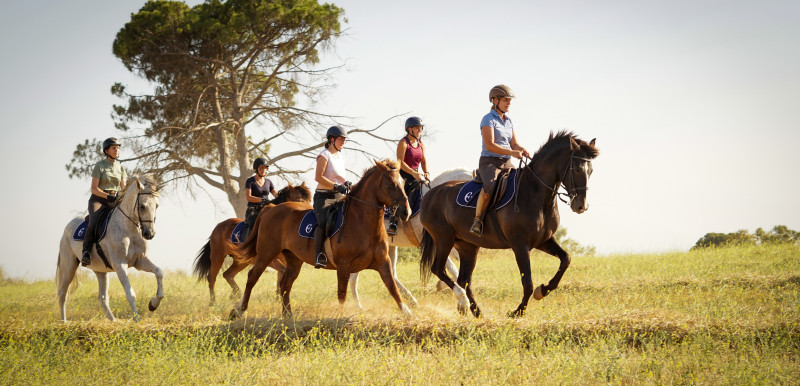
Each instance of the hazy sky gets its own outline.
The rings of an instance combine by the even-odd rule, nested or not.
[[[457,167],[476,168],[480,149],[479,120],[489,109],[488,90],[497,83],[508,84],[516,93],[509,115],[514,119],[519,141],[531,151],[538,149],[551,130],[570,129],[586,140],[596,138],[600,151],[590,183],[588,212],[578,215],[561,205],[562,224],[574,240],[596,246],[599,253],[687,250],[706,233],[785,225],[800,230],[798,166],[800,162],[800,1],[618,1],[393,2],[345,0],[333,2],[346,10],[348,33],[324,59],[331,64],[348,63],[335,77],[338,84],[318,110],[359,117],[357,124],[370,129],[394,114],[410,112],[423,118],[433,134],[425,138],[432,175]],[[4,216],[0,265],[8,276],[51,279],[55,271],[59,239],[68,220],[85,213],[90,181],[68,179],[65,169],[77,142],[115,135],[110,115],[112,103],[120,103],[108,92],[113,82],[138,82],[110,52],[117,32],[144,1],[7,1],[0,16],[0,72],[2,132],[0,158],[6,174],[0,196]],[[212,191],[193,198],[175,190],[163,199],[158,215],[157,234],[151,243],[151,259],[165,269],[188,269],[216,223],[234,215],[223,195]],[[404,116],[390,122],[386,134],[402,137]],[[363,171],[366,159],[349,167]],[[395,149],[387,147],[381,154],[391,158]],[[301,161],[297,168],[311,167],[311,161]]]

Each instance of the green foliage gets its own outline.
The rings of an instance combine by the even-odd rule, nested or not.
[[[753,245],[765,244],[796,243],[800,242],[800,232],[794,231],[783,225],[776,225],[770,232],[765,232],[762,228],[758,228],[753,235],[746,230],[740,230],[730,233],[708,233],[698,240],[692,250],[703,248],[724,246]]]

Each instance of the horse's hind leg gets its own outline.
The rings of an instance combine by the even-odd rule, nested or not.
[[[451,289],[452,289],[457,300],[457,309],[461,314],[465,314],[470,307],[470,301],[465,290],[459,285],[454,282],[448,275],[445,270],[446,263],[448,260],[448,256],[454,245],[455,241],[452,236],[448,238],[442,237],[434,241],[435,253],[434,260],[431,267],[431,272],[435,275]]]
[[[398,306],[405,316],[410,317],[412,313],[408,306],[403,302],[396,285],[393,272],[390,261],[388,261],[388,256],[381,260],[373,260],[371,267],[377,271],[382,279],[390,294],[396,302]],[[340,289],[341,287],[341,281],[340,283]],[[340,303],[342,300],[340,297]]]
[[[210,297],[210,304],[212,305],[216,302],[215,289],[215,285],[217,277],[226,257],[224,247],[219,245],[220,243],[213,233],[209,243],[210,252],[209,253],[210,267],[207,278]]]
[[[234,299],[241,295],[241,289],[235,281],[235,276],[243,270],[249,265],[247,262],[241,262],[236,260],[238,259],[233,259],[233,263],[223,274],[223,276],[230,286],[232,291],[231,294],[231,298]],[[225,256],[223,255],[219,260],[224,260]]]
[[[110,321],[114,321],[115,319],[109,305],[108,286],[108,280],[106,272],[98,272],[94,271],[98,281],[98,299],[104,312],[105,312],[106,316]]]
[[[278,286],[281,296],[283,304],[283,308],[282,315],[285,317],[291,316],[290,295],[294,281],[297,279],[301,270],[303,262],[293,254],[287,251],[284,255],[286,263],[284,272],[279,281]]]
[[[259,251],[253,268],[249,271],[245,289],[240,302],[230,311],[229,318],[232,320],[242,316],[247,309],[249,304],[249,301],[253,288],[258,281],[260,277],[268,266],[275,258],[279,252],[278,251],[264,252]]]
[[[70,286],[75,278],[75,274],[79,264],[76,258],[70,253],[63,257],[60,252],[57,268],[56,277],[58,298],[61,317],[61,321],[66,322],[66,304],[70,290]],[[69,245],[67,245],[67,250],[69,250]]]
[[[452,277],[458,277],[459,272],[458,268],[453,261],[459,259],[459,255],[455,249],[452,249],[449,254],[445,267],[448,274]],[[449,289],[445,283],[440,280],[437,284],[437,291],[442,291],[446,289]]]
[[[149,311],[154,311],[160,306],[160,301],[164,298],[163,285],[163,273],[161,269],[154,264],[145,256],[140,259],[134,267],[142,271],[149,272],[154,274],[157,281],[157,292],[156,296],[151,299],[148,305]]]
[[[460,269],[457,280],[458,285],[464,289],[469,300],[469,306],[471,311],[475,317],[481,317],[481,312],[475,300],[472,289],[473,287],[472,276],[476,263],[477,254],[479,250],[479,247],[465,242],[456,242],[455,247],[460,257]]]
[[[395,246],[389,246],[389,255],[391,263],[394,280],[397,286],[399,291],[404,297],[408,299],[412,307],[417,305],[418,301],[413,295],[400,281],[397,276],[397,272],[398,248]]]
[[[348,282],[349,283],[350,293],[352,295],[355,305],[358,310],[364,310],[359,297],[357,286],[359,273],[355,272],[350,274]]]

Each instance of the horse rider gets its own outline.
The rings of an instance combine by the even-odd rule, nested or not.
[[[424,181],[430,181],[424,146],[420,139],[424,126],[421,118],[413,116],[405,120],[405,130],[406,134],[399,142],[397,146],[397,158],[401,168],[400,173],[404,181],[404,189],[407,196],[411,198],[414,190]],[[395,217],[391,216],[387,234],[391,236],[396,235],[397,229],[397,221]],[[423,173],[418,172],[421,165]]]
[[[332,126],[327,130],[324,148],[316,158],[315,179],[318,183],[313,198],[313,207],[317,222],[317,226],[314,231],[315,249],[316,254],[314,268],[323,268],[327,266],[327,258],[324,247],[324,242],[326,237],[325,228],[328,207],[337,201],[342,195],[347,194],[352,184],[344,178],[345,172],[345,158],[342,150],[346,141],[347,132],[339,126]]]
[[[511,157],[519,159],[530,156],[529,152],[517,142],[512,121],[507,114],[514,94],[508,86],[501,84],[491,88],[489,97],[493,109],[481,119],[482,150],[479,162],[477,178],[483,185],[478,198],[474,220],[470,230],[471,234],[481,237],[483,228],[483,217],[489,204],[492,195],[495,189],[498,176],[504,171],[509,171],[513,168]]]
[[[240,240],[246,240],[262,208],[269,203],[269,196],[270,192],[274,197],[278,196],[270,179],[266,178],[266,175],[269,165],[265,158],[259,157],[253,162],[253,169],[255,174],[246,180],[245,185],[245,191],[247,202],[247,207],[245,217],[245,222],[247,226],[242,235]]]
[[[117,198],[118,193],[124,189],[127,173],[118,159],[120,152],[121,143],[113,136],[103,141],[102,148],[105,158],[95,164],[91,174],[91,194],[88,204],[88,222],[84,237],[81,262],[81,266],[88,266],[91,262],[91,249],[95,241],[95,229],[98,215],[102,209],[112,206]]]

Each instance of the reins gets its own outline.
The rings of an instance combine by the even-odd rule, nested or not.
[[[139,202],[139,197],[142,195],[153,195],[153,192],[142,192],[137,192],[137,197],[134,205],[136,209],[136,215],[138,222],[136,221],[130,216],[126,214],[120,205],[116,207],[123,215],[137,227],[137,229],[141,230],[141,223],[147,222],[154,223],[155,217],[151,220],[142,220],[141,218]]]
[[[570,173],[574,170],[573,160],[577,159],[589,162],[592,160],[584,157],[575,156],[575,152],[571,150],[569,162],[562,176],[557,182],[556,189],[545,183],[534,171],[532,167],[533,158],[523,157],[529,161],[523,165],[523,159],[520,159],[518,168],[520,171],[516,177],[517,178],[514,195],[514,206],[515,212],[519,212],[518,202],[517,204],[518,197],[517,193],[519,189],[521,177],[523,173],[526,169],[530,171],[539,183],[554,193],[554,196],[564,203],[570,205],[579,192],[577,191],[588,191],[588,185],[583,187],[576,187],[575,185],[573,173]],[[571,189],[563,183],[569,174]],[[562,186],[567,190],[567,194],[559,191]]]

